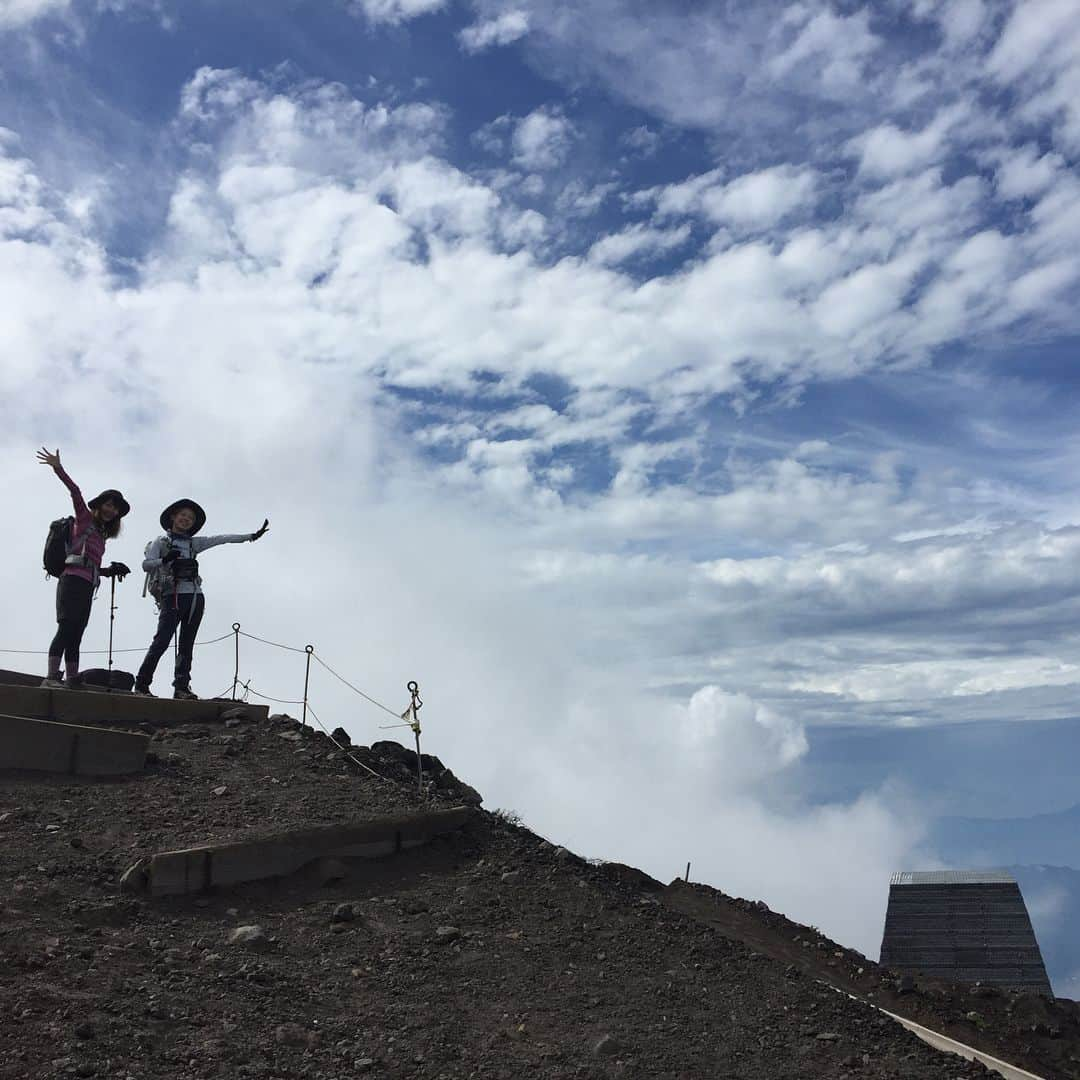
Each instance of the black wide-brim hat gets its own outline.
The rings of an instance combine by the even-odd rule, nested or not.
[[[111,500],[117,507],[121,518],[128,514],[130,510],[130,505],[119,491],[115,489],[107,489],[88,502],[87,506],[92,511],[96,510],[103,503]]]
[[[200,531],[206,521],[206,514],[202,507],[190,499],[185,498],[176,501],[164,509],[160,516],[160,524],[167,533],[172,529],[172,516],[182,509],[190,509],[195,515],[195,522],[192,527],[187,533],[188,536],[193,536]]]

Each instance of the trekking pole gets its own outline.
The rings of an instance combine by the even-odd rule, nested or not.
[[[110,597],[110,615],[109,634],[108,657],[108,669],[111,674],[113,664],[113,636],[116,606],[115,603],[115,589],[116,579],[114,575],[110,580],[111,582]],[[110,679],[110,689],[111,687],[111,677]]]
[[[313,645],[309,644],[305,646],[306,658],[305,679],[303,697],[302,726],[306,726],[306,717],[308,709],[308,691],[311,659],[314,649]]]

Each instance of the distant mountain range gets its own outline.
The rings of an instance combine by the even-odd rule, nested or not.
[[[988,818],[945,817],[936,820],[931,836],[932,843],[941,856],[951,862],[958,859],[973,865],[996,866],[1044,864],[1080,870],[1080,803],[1060,812],[1033,816],[998,819]]]

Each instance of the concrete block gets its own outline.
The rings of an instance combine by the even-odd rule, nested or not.
[[[203,701],[176,701],[170,698],[159,699],[118,692],[55,689],[0,684],[0,713],[71,723],[106,726],[135,727],[144,722],[160,727],[202,722],[209,723],[217,722],[225,711],[238,707],[236,702],[211,700]],[[270,713],[268,707],[259,705],[242,705],[252,722],[264,722]]]
[[[97,729],[26,718],[0,717],[0,768],[19,769],[86,776],[118,776],[139,772],[144,768],[148,738],[144,734]]]
[[[30,718],[47,719],[51,718],[51,690],[39,687],[31,687],[11,685],[0,685],[0,713]]]
[[[272,837],[165,852],[152,856],[142,872],[131,875],[132,888],[143,888],[154,896],[175,895],[290,874],[319,858],[379,857],[428,842],[436,836],[461,828],[474,814],[468,806],[345,825],[326,826],[287,832]]]

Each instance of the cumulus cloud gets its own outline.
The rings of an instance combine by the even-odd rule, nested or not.
[[[589,259],[607,265],[617,265],[640,255],[656,255],[683,246],[690,238],[690,227],[685,225],[671,229],[657,229],[638,224],[630,226],[622,231],[605,236],[590,248]]]
[[[514,163],[525,170],[546,171],[557,167],[564,161],[577,135],[575,128],[571,121],[556,109],[541,107],[522,118],[514,128],[511,140]]]
[[[70,7],[71,0],[0,0],[0,30],[14,28],[26,25],[43,16],[67,12]]]
[[[509,44],[524,36],[528,32],[529,20],[526,12],[519,10],[510,10],[503,12],[492,18],[479,21],[460,31],[457,37],[465,51],[472,53],[480,52],[491,47]]]
[[[349,6],[354,12],[362,15],[371,22],[377,24],[399,24],[442,9],[446,5],[446,0],[348,0]]]

